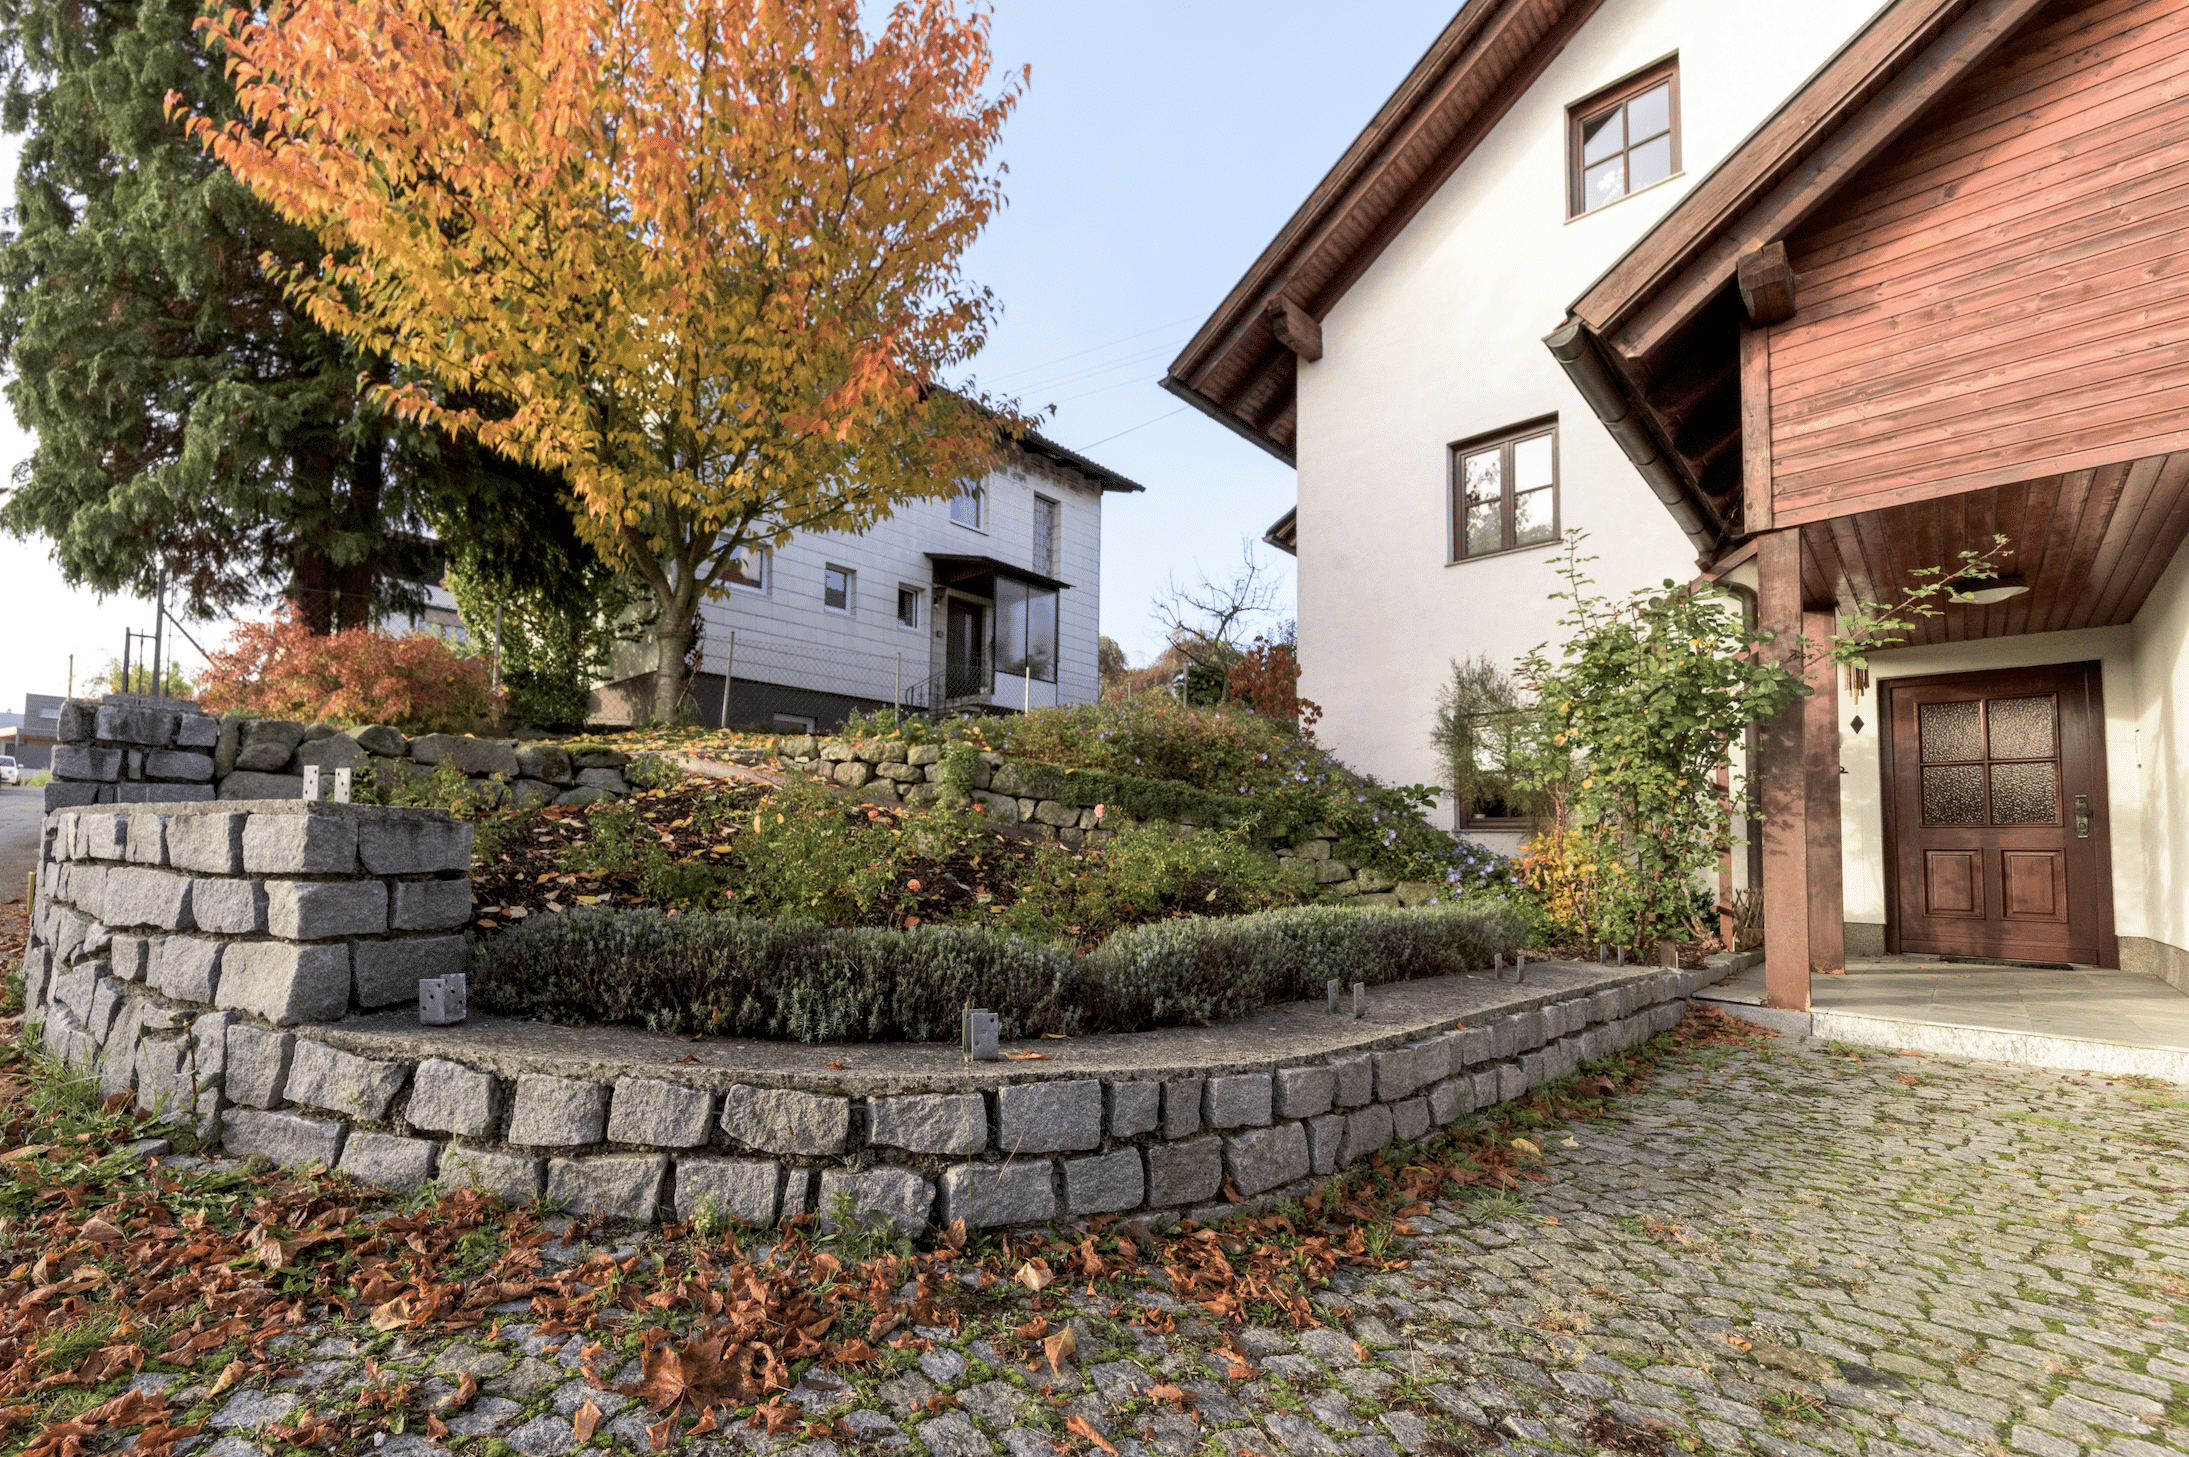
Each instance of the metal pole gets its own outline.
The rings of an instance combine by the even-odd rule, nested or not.
[[[892,719],[893,731],[901,727],[902,679],[902,653],[901,649],[896,652],[896,663],[893,680],[893,688]]]
[[[493,690],[498,691],[500,680],[500,658],[502,651],[502,605],[497,601],[495,608],[494,631],[494,647],[490,675],[490,684]]]
[[[164,563],[156,567],[155,584],[155,626],[152,643],[152,692],[155,699],[164,697],[163,685]]]
[[[130,683],[130,655],[134,633],[125,627],[125,643],[121,663],[121,680],[120,691],[128,692]]]
[[[727,729],[727,713],[732,681],[732,671],[734,664],[735,633],[733,629],[728,632],[725,654],[722,694],[718,716],[718,728]]]

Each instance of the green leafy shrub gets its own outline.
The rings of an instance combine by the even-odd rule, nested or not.
[[[722,915],[579,911],[539,918],[473,947],[472,992],[483,1011],[569,1023],[630,1023],[659,1031],[698,1032],[804,1042],[953,1042],[966,1004],[999,1012],[1005,1037],[1149,1027],[1235,1018],[1272,1003],[1317,997],[1328,977],[1379,984],[1479,969],[1518,945],[1525,918],[1502,901],[1475,901],[1413,910],[1313,907],[1226,918],[1185,918],[1121,931],[1088,956],[982,928],[926,926],[904,931]]]
[[[686,771],[657,755],[648,753],[635,755],[623,767],[625,780],[637,789],[669,788],[681,781]]]
[[[1209,831],[1183,836],[1168,828],[1126,827],[1094,854],[1075,860],[1065,847],[1049,843],[1038,847],[1017,899],[993,922],[1001,930],[1038,939],[1054,939],[1061,933],[1077,940],[1096,938],[1184,907],[1197,917],[1237,915],[1295,901],[1315,890],[1312,875],[1302,863],[1281,861],[1253,848],[1246,835],[1236,831]]]

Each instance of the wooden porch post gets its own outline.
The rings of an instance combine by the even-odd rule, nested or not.
[[[1808,1012],[1808,977],[1822,954],[1830,955],[1844,937],[1835,924],[1830,945],[1817,945],[1821,912],[1836,912],[1839,901],[1839,758],[1836,712],[1825,692],[1795,702],[1756,734],[1756,758],[1762,783],[1764,886],[1764,1005]],[[1756,552],[1756,622],[1773,637],[1772,653],[1790,655],[1808,622],[1802,606],[1802,531],[1790,527],[1759,537]],[[1828,800],[1816,787],[1831,772]],[[1830,860],[1830,878],[1820,874],[1825,860]]]
[[[1837,699],[1840,671],[1827,658],[1812,665],[1807,674],[1814,693],[1800,702],[1804,720],[1804,762],[1807,869],[1808,971],[1814,975],[1845,971],[1845,938],[1842,840],[1840,740]],[[1803,633],[1814,643],[1825,644],[1837,627],[1834,610],[1804,610]],[[1803,1006],[1807,1006],[1805,978]]]

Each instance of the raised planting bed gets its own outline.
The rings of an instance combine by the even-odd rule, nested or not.
[[[1032,939],[1091,947],[1121,928],[1191,915],[1211,918],[1312,901],[1394,906],[1403,902],[1393,883],[1332,861],[1327,841],[1309,841],[1302,853],[1263,850],[1235,831],[1187,832],[1166,824],[1093,831],[1068,842],[1036,840],[976,799],[917,807],[812,783],[790,772],[780,785],[697,776],[617,802],[497,815],[482,821],[471,930],[486,935],[578,907],[722,912],[881,928],[982,925]],[[1422,882],[1405,888],[1405,904],[1449,899],[1450,889]]]
[[[1304,1192],[1310,1179],[1607,1057],[1678,1021],[1688,974],[1537,963],[1516,982],[1481,973],[1434,976],[1435,956],[1457,957],[1467,907],[1364,911],[1322,907],[1233,920],[1161,923],[1126,934],[1103,976],[1194,988],[1245,1015],[1140,1033],[1022,1039],[1005,1062],[974,1066],[944,1043],[801,1045],[476,1016],[456,1028],[422,1029],[412,1008],[416,977],[450,969],[472,830],[441,811],[287,801],[147,806],[50,814],[24,971],[26,1014],[54,1053],[116,1095],[281,1164],[329,1163],[381,1184],[464,1183],[647,1219],[664,1203],[687,1215],[703,1201],[755,1222],[832,1207],[839,1196],[910,1228],[958,1218],[995,1227],[1106,1213],[1207,1214]],[[1361,945],[1396,979],[1374,988],[1359,1020],[1290,993]],[[698,918],[586,912],[499,939],[503,951],[592,922],[665,928]],[[965,929],[1001,958],[1030,943]],[[912,945],[918,935],[853,929],[833,933]],[[1032,947],[1070,970],[1093,959]],[[753,1000],[793,990],[781,982],[747,989]]]

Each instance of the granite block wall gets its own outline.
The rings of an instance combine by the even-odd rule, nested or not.
[[[444,763],[463,773],[472,796],[485,802],[584,804],[630,792],[622,771],[630,756],[607,749],[574,754],[558,745],[445,734],[410,736],[387,724],[341,729],[329,724],[228,715],[215,718],[191,701],[114,693],[99,701],[69,700],[61,709],[52,778],[45,791],[46,811],[91,805],[301,799],[305,767],[316,766],[329,775],[341,768],[388,785],[433,775]]]
[[[694,1067],[667,1036],[655,1060],[529,1062],[491,1022],[426,1030],[413,1021],[417,980],[463,968],[472,829],[444,811],[287,800],[92,806],[49,813],[24,974],[27,1012],[49,1049],[102,1087],[244,1154],[286,1165],[327,1164],[380,1184],[462,1183],[645,1219],[704,1207],[760,1224],[808,1212],[834,1218],[836,1197],[909,1230],[958,1218],[994,1227],[1125,1213],[1209,1219],[1290,1196],[1394,1141],[1405,1143],[1668,1029],[1684,1015],[1688,973],[1571,966],[1527,970],[1532,981],[1451,978],[1469,1012],[1416,1034],[1363,1031],[1349,1018],[1331,1018],[1323,1050],[1265,1057],[1244,1027],[1238,1052],[1211,1075],[1151,1075],[1132,1066],[949,1073],[855,1091],[788,1072]]]

